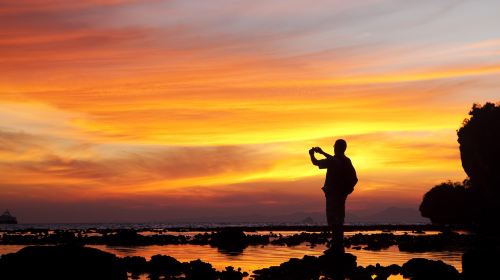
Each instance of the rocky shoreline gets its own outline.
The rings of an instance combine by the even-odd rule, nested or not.
[[[313,246],[327,244],[329,235],[326,231],[314,232],[314,228],[303,232],[286,235],[270,231],[264,235],[240,228],[222,228],[190,235],[180,231],[175,234],[170,231],[155,230],[149,229],[147,235],[140,234],[146,230],[101,230],[97,229],[79,230],[52,230],[30,229],[0,233],[0,245],[54,245],[63,244],[86,245],[135,246],[160,245],[182,245],[186,244],[199,245],[207,245],[235,253],[243,251],[247,246],[264,245],[295,246],[302,244]],[[395,234],[389,230],[379,233],[358,233],[345,238],[345,246],[358,250],[380,250],[397,245],[400,251],[411,252],[440,251],[447,250],[462,250],[470,246],[474,240],[474,236],[470,234],[461,234],[454,231],[446,231],[436,234],[429,235],[420,230],[412,230],[400,235]]]
[[[149,279],[208,279],[219,280],[254,279],[258,280],[273,279],[279,280],[326,279],[349,279],[353,280],[386,279],[391,275],[400,275],[409,279],[468,279],[454,267],[441,261],[418,258],[411,259],[402,265],[369,265],[365,267],[357,265],[356,258],[353,254],[332,254],[326,253],[320,256],[305,256],[301,259],[293,258],[279,265],[253,271],[245,271],[229,266],[221,271],[216,270],[211,264],[198,259],[188,262],[181,262],[172,257],[164,255],[153,255],[149,261],[142,257],[121,257],[84,245],[136,246],[182,244],[206,245],[235,254],[241,253],[249,246],[261,245],[296,246],[302,244],[313,246],[327,244],[328,232],[307,231],[287,235],[271,232],[264,234],[241,228],[223,228],[189,235],[181,230],[176,232],[150,229],[126,230],[101,230],[97,229],[79,230],[49,230],[31,229],[3,232],[0,236],[0,245],[24,245],[28,246],[15,253],[7,254],[0,257],[0,279],[45,279],[43,275],[50,275],[50,279],[138,279],[139,275],[148,275]],[[475,236],[447,230],[437,234],[427,234],[414,228],[410,231],[396,234],[390,230],[379,233],[357,233],[345,238],[346,247],[356,250],[382,250],[396,245],[400,251],[415,252],[454,250],[465,251],[474,244]],[[469,257],[469,265],[482,265],[473,263],[474,257]]]
[[[354,254],[336,254],[326,253],[319,257],[305,256],[301,259],[293,258],[279,265],[250,272],[245,272],[229,266],[222,271],[215,270],[211,264],[198,259],[188,262],[180,262],[172,257],[164,255],[154,255],[149,261],[142,257],[128,257],[120,258],[112,254],[93,248],[71,245],[50,245],[48,246],[28,246],[15,253],[3,255],[0,259],[0,279],[72,279],[76,280],[101,279],[114,280],[139,279],[139,275],[147,275],[148,279],[234,280],[240,280],[249,277],[256,280],[291,280],[324,279],[379,280],[386,279],[391,275],[401,274],[406,278],[417,280],[422,279],[447,279],[454,280],[462,279],[462,275],[452,266],[440,261],[436,261],[419,258],[412,259],[401,266],[395,265],[386,266],[372,265],[366,267],[358,266]]]

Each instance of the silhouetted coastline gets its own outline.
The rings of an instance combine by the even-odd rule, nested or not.
[[[434,224],[449,225],[467,225],[472,228],[475,234],[471,244],[463,256],[464,279],[492,279],[495,275],[498,279],[498,272],[496,266],[500,261],[500,247],[498,217],[500,210],[500,102],[494,103],[488,102],[483,105],[474,104],[469,112],[469,117],[464,120],[461,127],[457,130],[457,134],[462,165],[463,169],[468,177],[461,183],[446,182],[434,187],[424,195],[420,210],[423,216],[430,218]]]
[[[281,226],[277,227],[243,227],[192,229],[183,228],[171,229],[156,229],[152,228],[132,229],[101,229],[91,228],[84,230],[76,230],[29,229],[0,231],[0,245],[47,245],[68,244],[91,245],[117,245],[136,246],[177,244],[210,245],[215,247],[235,249],[253,245],[282,245],[291,246],[301,244],[306,242],[313,245],[326,244],[328,235],[326,227],[314,227],[298,226],[286,227]],[[384,248],[394,244],[404,248],[412,248],[411,242],[421,242],[417,247],[442,249],[457,244],[465,247],[472,238],[465,227],[445,228],[431,225],[388,225],[386,226],[351,226],[346,232],[361,232],[352,236],[345,238],[346,246],[355,245],[367,245],[367,248]],[[441,233],[433,235],[425,235],[429,231]],[[403,232],[403,235],[394,235],[394,231]],[[284,235],[280,232],[290,232],[290,235]],[[372,233],[377,230],[383,233]],[[187,234],[194,231],[196,234]]]
[[[2,233],[1,244],[18,244],[27,245],[27,248],[59,248],[53,252],[43,251],[43,249],[23,249],[19,252],[5,255],[0,258],[0,267],[10,267],[2,273],[14,273],[13,268],[33,266],[36,258],[49,258],[61,250],[69,250],[77,256],[88,254],[102,254],[94,250],[80,249],[87,245],[141,246],[174,244],[181,245],[207,245],[215,248],[224,254],[240,254],[249,246],[265,246],[270,245],[291,247],[306,244],[310,246],[326,245],[328,233],[314,230],[318,228],[312,227],[306,231],[285,235],[270,231],[265,234],[259,232],[264,228],[246,228],[246,232],[239,228],[220,228],[190,235],[184,229],[178,228],[176,234],[158,229],[124,230],[100,230],[90,229],[86,231],[73,230],[61,231],[29,230]],[[464,250],[472,243],[473,235],[447,230],[437,234],[427,234],[422,229],[437,229],[431,226],[393,226],[389,228],[378,227],[379,233],[373,233],[374,227],[364,227],[366,233],[357,233],[345,238],[345,246],[354,250],[380,251],[392,246],[397,246],[400,251],[416,252],[452,250]],[[223,271],[217,271],[208,263],[198,261],[182,263],[168,256],[157,256],[148,261],[143,257],[105,257],[113,259],[107,266],[113,266],[122,273],[114,278],[105,279],[123,279],[123,270],[130,275],[148,274],[154,277],[166,276],[170,277],[193,269],[201,271],[194,273],[206,273],[208,278],[185,278],[189,279],[243,279],[246,274],[236,268],[228,268]],[[300,278],[307,276],[333,276],[339,272],[338,264],[333,267],[327,263],[340,256],[327,255],[320,256],[305,256],[299,259],[291,259],[278,266],[246,272],[256,279],[319,279],[317,278]],[[368,279],[367,275],[377,275],[379,280],[392,274],[413,275],[414,267],[437,267],[454,275],[462,276],[451,266],[431,260],[407,261],[408,264],[383,266],[374,264],[364,267],[356,265],[356,257],[347,253],[344,258],[346,263],[341,272],[353,279]],[[68,270],[50,272],[51,276],[61,274],[61,278],[56,277],[52,279],[62,279],[74,271],[79,271],[77,264],[66,264],[56,260],[60,266],[64,265]],[[26,250],[38,250],[35,255],[25,259]],[[408,232],[394,231],[405,227]],[[92,278],[74,278],[77,279],[102,279],[95,276]],[[308,269],[300,273],[297,272],[297,268]],[[34,244],[45,245],[41,247],[30,246]],[[10,278],[13,279],[30,279],[28,274],[27,278]],[[94,263],[85,263],[86,268]],[[443,279],[461,279],[459,278],[439,278]],[[432,278],[413,278],[417,279],[434,279]],[[149,235],[141,235],[145,231]],[[12,264],[12,259],[18,263]],[[109,275],[109,271],[102,275]]]
[[[255,280],[273,279],[275,280],[296,279],[342,279],[347,278],[353,280],[386,279],[391,275],[402,274],[405,278],[416,279],[461,279],[462,275],[453,267],[441,261],[418,258],[411,259],[402,265],[392,265],[384,266],[378,265],[358,266],[354,255],[347,253],[326,253],[320,256],[305,256],[301,258],[293,258],[280,265],[249,272],[230,266],[221,271],[215,270],[211,264],[198,259],[186,262],[181,262],[172,257],[164,255],[153,255],[149,261],[142,257],[125,257],[121,258],[114,255],[97,249],[72,245],[53,245],[49,246],[31,246],[23,248],[19,252],[3,255],[0,259],[0,278],[5,279],[74,279],[78,280],[97,279],[117,280],[138,279],[139,275],[148,275],[148,279],[187,279],[240,280],[250,275]]]

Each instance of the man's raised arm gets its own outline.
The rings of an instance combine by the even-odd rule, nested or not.
[[[316,151],[321,154],[327,158],[333,158],[333,156],[323,151],[320,147],[316,147]]]

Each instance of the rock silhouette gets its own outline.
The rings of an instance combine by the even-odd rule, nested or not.
[[[462,127],[457,132],[462,166],[469,178],[462,185],[454,183],[444,183],[435,187],[425,194],[420,209],[423,216],[431,218],[431,222],[442,223],[460,223],[467,224],[475,230],[476,238],[471,247],[463,256],[463,273],[465,279],[491,279],[499,276],[496,266],[500,252],[498,216],[500,212],[500,104],[487,103],[483,105],[474,104],[469,113],[470,118],[464,120]]]
[[[153,280],[162,277],[170,278],[181,275],[184,270],[184,265],[174,258],[170,256],[162,255],[154,255],[149,262],[149,270],[150,274],[149,278]]]
[[[470,249],[463,254],[462,260],[463,278],[464,280],[487,279],[494,279],[498,278],[498,266],[500,262],[500,254],[498,254],[498,250],[494,250],[480,246]]]
[[[476,192],[477,204],[480,208],[479,222],[483,231],[490,232],[498,230],[498,225],[492,222],[498,219],[498,213],[500,213],[500,104],[487,103],[482,106],[477,104],[474,105],[469,113],[470,118],[465,120],[462,127],[457,132],[461,158],[463,169],[469,177],[471,185]]]
[[[141,274],[146,274],[149,270],[149,265],[147,261],[144,257],[134,256],[129,256],[122,258],[122,262],[125,267],[126,271],[130,272],[132,276],[133,279],[138,279]]]
[[[448,225],[464,225],[471,224],[477,208],[474,204],[471,198],[471,192],[469,181],[467,179],[462,183],[450,182],[442,183],[434,187],[425,194],[422,202],[419,208],[422,216],[430,219],[433,224]]]
[[[129,257],[119,258],[114,255],[92,248],[65,245],[63,246],[34,246],[23,249],[16,253],[4,255],[0,260],[0,279],[83,279],[126,279],[127,273],[131,274],[132,279],[138,279],[140,275],[148,275],[148,279],[229,280],[241,280],[249,274],[228,265],[223,271],[218,271],[209,263],[198,260],[187,262],[181,262],[172,257],[164,255],[155,255],[148,261],[143,257]],[[305,256],[301,259],[293,258],[280,265],[254,271],[254,279],[292,280],[333,279],[343,279],[347,278],[353,280],[386,279],[391,275],[402,274],[412,279],[461,279],[461,275],[452,267],[440,261],[434,261],[423,259],[412,259],[401,267],[397,265],[382,266],[378,264],[365,267],[357,266],[355,255],[328,251],[319,257]],[[365,244],[383,239],[383,245],[392,240],[399,240],[410,236],[395,236],[391,234],[382,234],[372,238],[368,235],[357,236],[357,240]],[[464,270],[473,267],[481,267],[485,264],[479,261],[486,256],[476,257],[485,252],[472,252],[464,258]],[[413,236],[417,240],[445,240],[450,240],[452,244],[460,234],[453,234],[439,237]],[[498,262],[498,256],[487,255],[490,259],[489,265],[493,265]],[[418,242],[415,246],[422,246]]]
[[[241,254],[245,248],[249,245],[249,242],[246,234],[242,230],[234,228],[227,228],[212,234],[209,243],[211,246],[216,247],[222,252],[224,253],[236,255]]]
[[[69,279],[78,280],[86,280],[90,279],[103,280],[127,280],[127,274],[124,267],[115,255],[92,248],[73,246],[33,246],[26,247],[15,253],[3,255],[0,261],[0,279],[10,279],[25,280],[40,279],[63,280]]]
[[[463,126],[457,131],[463,169],[470,178],[471,188],[471,197],[474,201],[474,205],[478,210],[476,217],[478,237],[473,247],[463,255],[463,270],[465,279],[489,279],[498,278],[498,271],[497,267],[500,253],[500,241],[498,235],[499,226],[498,221],[498,216],[500,212],[500,104],[487,103],[482,106],[475,104],[469,113],[470,118],[465,120]]]
[[[406,279],[419,280],[458,280],[462,277],[458,271],[452,266],[441,261],[437,261],[420,258],[415,258],[410,260],[401,266],[396,265],[382,266],[378,264],[365,267],[357,266],[356,257],[350,254],[328,253],[319,257],[305,256],[301,259],[293,258],[281,265],[254,271],[254,278],[257,280],[304,280],[331,279],[370,280],[374,279],[379,280],[388,279],[388,276],[402,274]]]
[[[356,267],[356,258],[354,255],[346,253],[331,253],[319,257],[305,256],[301,259],[293,258],[288,261],[283,263],[278,266],[274,266],[269,268],[254,271],[254,278],[257,280],[285,280],[320,279],[320,276],[341,277],[345,275],[352,275]]]
[[[177,279],[200,280],[241,280],[249,274],[228,265],[224,271],[218,271],[209,264],[198,259],[190,262],[180,262],[172,257],[164,255],[153,255],[149,261],[142,257],[131,257],[119,258],[112,254],[93,248],[63,245],[60,246],[34,246],[26,247],[15,253],[3,255],[0,259],[0,279],[17,280],[49,279],[54,280],[70,279],[75,280],[127,280],[127,272],[131,274],[133,279],[138,279],[141,274],[148,274],[149,279]]]
[[[420,258],[414,258],[403,264],[402,269],[402,273],[404,277],[413,280],[449,280],[460,279],[460,275],[458,271],[452,266],[445,263],[441,261],[437,261]]]

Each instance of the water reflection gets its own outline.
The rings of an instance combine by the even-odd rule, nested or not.
[[[271,245],[263,246],[250,246],[246,248],[242,254],[231,254],[221,252],[216,248],[211,247],[207,245],[172,245],[156,246],[158,245],[135,247],[125,246],[112,246],[97,245],[91,247],[110,252],[120,257],[129,256],[140,256],[150,259],[152,255],[160,254],[169,255],[181,261],[189,261],[200,258],[203,261],[211,263],[216,269],[221,270],[228,266],[241,267],[243,271],[251,272],[255,270],[281,264],[291,258],[301,258],[305,255],[316,256],[322,255],[326,247],[322,246],[311,247],[306,245],[300,245],[291,247]],[[461,272],[461,260],[462,252],[458,251],[432,252],[416,253],[400,252],[397,246],[393,246],[385,250],[374,251],[346,249],[350,253],[357,256],[357,263],[362,266],[373,265],[377,263],[386,266],[393,264],[401,265],[413,258],[425,258],[435,260],[440,260],[457,268]]]
[[[27,246],[25,245],[0,245],[0,257],[5,254],[12,253],[16,252],[25,247]]]
[[[166,245],[162,246],[158,245],[144,246],[112,246],[98,245],[88,246],[115,254],[120,257],[131,256],[142,256],[149,260],[154,255],[159,254],[168,255],[173,257],[180,261],[185,262],[197,259],[210,263],[218,270],[222,270],[228,266],[239,267],[250,273],[255,270],[277,265],[292,258],[301,258],[305,255],[316,256],[322,255],[326,247],[321,245],[312,247],[305,244],[291,247],[274,245],[258,246],[249,246],[242,252],[223,251],[208,245]],[[456,251],[428,252],[418,253],[400,252],[397,246],[392,246],[385,250],[374,251],[347,249],[347,252],[354,254],[357,258],[357,263],[361,266],[374,265],[378,263],[384,266],[395,264],[401,265],[413,258],[425,258],[435,260],[440,260],[457,268],[458,271],[462,271],[461,263],[462,251]],[[15,252],[26,246],[22,245],[2,245],[0,248],[0,255]],[[401,275],[396,276],[391,276],[389,280],[399,280],[403,279]]]
[[[238,250],[231,250],[219,248],[218,247],[217,251],[222,254],[229,256],[233,256],[234,257],[243,254],[244,249]]]

